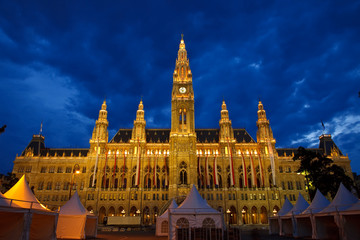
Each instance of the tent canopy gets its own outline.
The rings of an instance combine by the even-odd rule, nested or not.
[[[347,190],[345,186],[341,183],[338,190],[336,195],[333,200],[327,207],[323,209],[320,213],[328,213],[332,212],[343,211],[350,207],[357,202],[358,202],[358,200],[351,192]]]
[[[169,210],[168,209],[174,209],[178,207],[178,206],[174,199],[173,199],[171,203],[168,208],[162,215],[158,217],[158,219],[160,218],[164,218],[168,219],[168,214]]]
[[[290,201],[289,201],[287,197],[285,197],[285,201],[282,208],[279,210],[278,215],[278,216],[282,216],[288,213],[293,207],[293,206]]]
[[[211,207],[212,206],[209,206],[205,199],[203,199],[197,190],[195,186],[196,185],[193,185],[188,195],[181,205],[177,208],[172,210],[171,212],[172,214],[188,212],[194,212],[194,211],[198,213],[214,213],[218,214],[219,212]]]
[[[297,215],[304,211],[305,209],[309,207],[309,204],[299,192],[299,194],[298,199],[296,203],[293,207],[288,213],[283,216],[286,216]]]
[[[1,193],[0,194],[0,206],[3,207],[21,207],[15,203],[15,202],[8,199]]]
[[[40,203],[31,190],[27,182],[26,183],[25,175],[23,175],[17,183],[9,190],[4,194],[5,197],[10,199],[14,199],[14,202],[18,205],[23,208],[42,210],[44,210],[51,211],[48,209]]]
[[[77,190],[74,195],[70,198],[70,200],[66,202],[66,204],[61,207],[60,210],[59,214],[64,215],[86,215],[88,212],[84,207],[80,201],[78,193],[77,194]]]
[[[317,213],[324,209],[326,207],[330,204],[330,201],[324,197],[322,193],[317,189],[315,196],[312,202],[309,206],[309,207],[305,209],[302,213],[302,214],[306,214]]]

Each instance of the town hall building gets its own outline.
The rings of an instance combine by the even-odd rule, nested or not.
[[[258,109],[253,110],[258,115],[256,139],[250,136],[246,129],[233,127],[229,111],[225,102],[219,103],[219,129],[195,129],[194,91],[191,71],[184,40],[181,39],[175,66],[171,98],[171,129],[146,129],[144,102],[140,101],[132,129],[119,129],[117,133],[109,139],[107,114],[113,110],[107,109],[106,100],[102,103],[89,144],[89,148],[47,148],[45,142],[45,136],[35,135],[20,156],[15,158],[13,172],[19,178],[24,174],[39,201],[51,209],[56,209],[64,204],[74,192],[78,191],[81,201],[86,208],[99,216],[99,222],[102,223],[105,216],[141,216],[141,224],[154,224],[156,217],[166,210],[173,198],[180,204],[194,184],[204,199],[215,209],[224,212],[226,220],[233,224],[268,224],[268,217],[280,210],[286,196],[294,204],[300,192],[308,200],[307,184],[303,174],[296,174],[300,162],[291,160],[298,149],[292,148],[276,148],[276,142],[263,103],[259,100]],[[350,159],[343,155],[329,135],[322,135],[319,139],[319,148],[311,149],[326,155],[351,175]]]

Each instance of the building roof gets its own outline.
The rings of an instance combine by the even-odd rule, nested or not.
[[[170,136],[170,129],[145,129],[146,139],[146,143],[168,143]],[[195,130],[197,137],[197,143],[219,143],[219,129],[197,129]],[[127,143],[130,141],[132,134],[132,129],[120,129],[110,141],[110,143]],[[241,143],[255,143],[255,142],[245,129],[234,129],[234,135],[236,142]]]
[[[22,153],[21,156],[25,156],[28,150],[29,151],[35,156],[38,156],[40,151],[40,156],[67,156],[65,157],[72,156],[83,156],[81,157],[87,156],[89,149],[87,148],[47,148],[46,149],[44,139],[45,141],[45,137],[41,135],[33,135],[32,139],[28,145]]]
[[[276,148],[276,150],[278,154],[279,157],[293,156],[294,155],[298,152],[298,148]],[[323,149],[317,148],[308,148],[306,149],[317,153],[324,154]]]
[[[331,155],[332,151],[334,150],[338,152],[340,156],[343,156],[342,152],[340,150],[337,146],[332,139],[330,134],[324,134],[319,137],[320,141],[319,144],[319,148],[322,149],[324,154],[327,155]]]

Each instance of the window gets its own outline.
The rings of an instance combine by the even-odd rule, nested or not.
[[[41,167],[41,171],[39,172],[43,173],[46,173],[46,167]]]
[[[215,228],[215,221],[211,218],[205,218],[202,223],[202,227],[205,228]]]
[[[164,233],[168,233],[168,227],[169,229],[168,220],[167,222],[166,220],[162,222],[161,225],[161,232]]]
[[[27,166],[25,171],[27,172],[25,173],[30,173],[32,169],[32,167],[31,166]]]
[[[60,187],[61,183],[60,182],[56,182],[55,185],[55,190],[60,190]]]
[[[82,169],[82,173],[86,173],[86,167],[85,165]]]
[[[22,166],[21,165],[18,169],[18,173],[23,173],[24,171],[24,167]]]
[[[69,182],[65,182],[64,185],[63,190],[69,190],[69,187],[70,183]]]
[[[177,228],[189,228],[189,221],[185,218],[181,218],[177,220],[176,225]]]
[[[43,188],[44,182],[42,181],[41,180],[38,184],[38,190],[42,190]]]
[[[185,162],[181,162],[179,168],[180,166],[180,179],[179,177],[180,184],[187,184],[187,164]]]
[[[63,173],[63,168],[62,167],[58,167],[57,172],[58,173]]]
[[[72,172],[72,168],[70,167],[66,167],[66,173],[71,173]]]
[[[51,190],[52,188],[52,182],[48,182],[47,185],[46,191],[47,190]]]
[[[56,167],[52,166],[50,167],[49,168],[49,173],[54,173],[55,172],[55,168]]]

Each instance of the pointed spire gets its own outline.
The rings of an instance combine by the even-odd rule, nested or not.
[[[222,105],[222,110],[227,110],[226,104],[224,99]]]
[[[181,34],[181,40],[179,45],[179,49],[184,49],[185,51],[185,45],[183,37],[185,35]]]
[[[106,102],[106,98],[103,102],[101,109],[102,110],[106,110],[107,107]]]
[[[266,120],[266,113],[263,106],[262,102],[259,100],[258,107],[258,119]]]
[[[90,141],[90,143],[94,143],[96,141],[102,141],[107,142],[108,138],[108,133],[107,129],[108,125],[107,114],[107,110],[106,100],[104,100],[101,106],[101,108],[99,112],[99,116],[95,123],[95,126],[93,131],[92,138]]]
[[[138,109],[136,113],[136,118],[134,121],[134,127],[132,133],[132,141],[145,141],[145,130],[146,122],[144,116],[144,108],[142,98],[138,106]]]
[[[220,128],[220,141],[229,141],[229,139],[233,139],[233,132],[231,120],[229,118],[229,113],[226,105],[225,100],[223,100],[221,108],[222,108],[221,113],[221,118],[219,122]]]
[[[178,56],[176,60],[176,64],[173,76],[174,82],[177,81],[184,82],[188,81],[192,81],[192,75],[189,64],[189,60],[187,57],[187,52],[185,48],[185,43],[182,34],[182,37],[180,41],[178,53]]]
[[[231,121],[229,119],[229,115],[225,101],[224,99],[222,103],[221,117],[220,124],[223,123]]]

